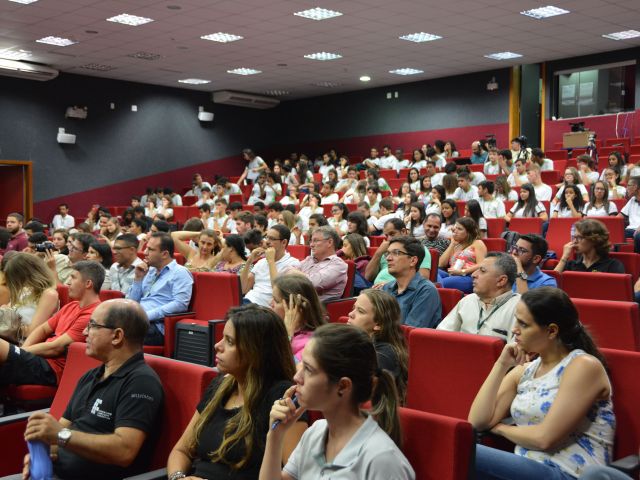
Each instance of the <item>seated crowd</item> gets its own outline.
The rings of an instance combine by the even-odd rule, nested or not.
[[[610,256],[609,230],[597,217],[622,216],[636,253],[640,253],[640,175],[618,155],[612,155],[600,178],[590,157],[578,157],[578,168],[566,168],[559,184],[545,185],[542,173],[554,168],[541,149],[526,149],[517,137],[504,151],[474,141],[469,159],[463,160],[452,141],[421,146],[405,158],[401,150],[372,148],[369,157],[355,163],[331,150],[313,161],[301,153],[269,165],[248,148],[241,153],[248,165],[237,179],[218,177],[211,183],[195,173],[190,190],[181,196],[171,188],[149,189],[117,217],[106,207],[94,206],[80,224],[64,203],[48,225],[12,212],[0,232],[0,385],[59,385],[70,343],[87,342],[87,354],[103,364],[81,378],[61,418],[35,412],[28,421],[25,439],[52,445],[53,469],[58,478],[123,478],[148,469],[163,402],[162,384],[142,356],[144,347],[165,345],[165,317],[189,310],[198,271],[237,275],[243,301],[228,311],[223,336],[214,346],[217,373],[167,460],[168,478],[315,478],[331,473],[343,478],[416,478],[412,467],[403,454],[398,407],[405,405],[408,377],[408,330],[424,328],[496,337],[507,343],[472,404],[468,421],[479,431],[490,431],[515,443],[515,454],[478,444],[475,465],[477,478],[617,478],[606,465],[611,462],[615,421],[606,363],[567,294],[555,287],[562,271],[625,273],[623,263]],[[510,221],[540,217],[542,232],[505,236],[508,252],[488,248],[488,219],[503,219],[508,232]],[[554,218],[575,218],[570,240],[553,258],[544,235]],[[327,305],[353,295],[355,301],[344,326],[327,317]],[[460,300],[445,309],[440,288],[459,290]],[[173,216],[188,205],[200,213],[180,224]],[[121,299],[99,301],[103,292],[114,291]],[[312,423],[307,411],[320,412],[323,419]],[[26,479],[33,465],[27,455],[23,474]],[[619,212],[613,199],[628,199]],[[64,285],[70,301],[62,305]],[[633,287],[640,302],[640,281]],[[514,423],[501,423],[511,414]]]

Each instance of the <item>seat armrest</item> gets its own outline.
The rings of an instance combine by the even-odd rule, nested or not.
[[[0,417],[0,427],[5,425],[9,425],[14,423],[26,421],[36,411],[32,411],[28,412],[24,412],[12,415]],[[50,410],[48,409],[42,411],[47,412]]]
[[[180,317],[191,318],[195,317],[195,312],[188,311],[186,312],[181,312],[169,314],[165,315],[165,318],[171,318]]]
[[[122,480],[162,480],[167,478],[167,468],[162,468],[156,470],[129,477]]]
[[[635,479],[636,472],[640,471],[640,457],[637,455],[629,455],[629,456],[619,459],[609,464],[609,466],[626,474]]]

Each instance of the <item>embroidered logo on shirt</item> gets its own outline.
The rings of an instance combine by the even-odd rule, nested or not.
[[[112,414],[113,413],[102,410],[99,408],[103,401],[102,399],[96,399],[91,410],[91,414],[95,415],[100,418],[108,420],[110,420],[112,416]]]

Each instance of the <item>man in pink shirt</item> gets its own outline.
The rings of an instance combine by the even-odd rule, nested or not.
[[[70,276],[69,297],[76,300],[67,304],[48,320],[33,331],[28,337],[21,348],[0,339],[0,385],[21,384],[57,385],[63,372],[66,360],[66,349],[71,343],[85,340],[83,333],[95,309],[100,303],[99,292],[104,280],[104,269],[99,263],[90,261],[81,261],[73,265],[73,271]]]
[[[7,244],[6,251],[23,251],[28,245],[28,238],[26,233],[23,229],[23,223],[24,219],[22,215],[18,213],[10,213],[6,219],[6,229],[11,233],[11,238]]]

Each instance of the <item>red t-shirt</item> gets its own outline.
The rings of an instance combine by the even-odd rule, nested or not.
[[[50,342],[67,333],[75,342],[84,342],[85,338],[83,332],[87,325],[95,308],[100,304],[100,301],[80,309],[78,300],[69,303],[62,308],[52,317],[48,321],[48,325],[53,330],[54,334],[45,341]],[[47,361],[55,373],[59,383],[66,361],[66,355],[56,358],[49,358]]]

